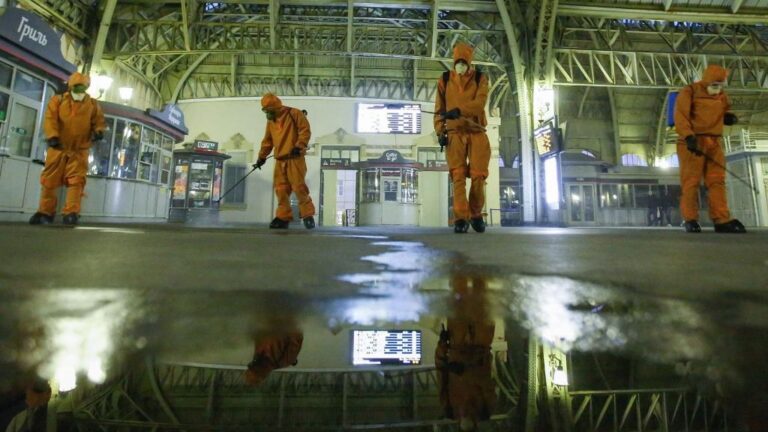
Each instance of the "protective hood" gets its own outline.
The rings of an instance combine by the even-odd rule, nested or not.
[[[464,60],[468,65],[472,65],[473,52],[473,48],[465,43],[458,43],[454,46],[453,53],[453,58],[454,62],[460,60]]]
[[[89,88],[91,80],[89,76],[83,74],[76,72],[71,75],[68,81],[68,87],[70,90],[76,85],[82,84]]]
[[[283,106],[282,102],[279,97],[278,97],[272,93],[267,93],[262,97],[261,103],[262,109],[276,110],[282,108]]]
[[[703,74],[701,81],[703,84],[708,85],[714,82],[721,82],[726,81],[728,75],[728,71],[724,68],[718,65],[708,65]]]

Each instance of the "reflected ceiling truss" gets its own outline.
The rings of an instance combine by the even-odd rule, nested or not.
[[[129,373],[93,392],[75,408],[75,420],[84,429],[97,428],[104,431],[148,430],[154,428],[165,430],[253,430],[254,426],[274,430],[352,430],[357,429],[427,431],[453,430],[453,422],[445,420],[439,403],[438,372],[432,367],[368,369],[332,369],[304,370],[290,369],[273,372],[263,384],[256,388],[245,386],[243,379],[244,367],[194,364],[157,364],[148,359],[143,367],[132,369]],[[498,403],[491,423],[496,431],[511,430],[511,414],[520,398],[504,362],[494,362],[501,388]]]

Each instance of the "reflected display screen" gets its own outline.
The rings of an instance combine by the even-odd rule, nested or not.
[[[353,365],[417,365],[421,363],[421,331],[413,330],[353,330],[352,335]]]

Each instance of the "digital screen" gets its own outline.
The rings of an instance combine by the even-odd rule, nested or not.
[[[359,103],[357,106],[357,118],[356,127],[357,133],[407,134],[417,134],[421,133],[421,106],[418,104],[391,104],[381,103],[377,104],[365,103]]]
[[[559,151],[559,139],[557,129],[550,125],[545,126],[534,130],[534,140],[539,156],[542,157]]]
[[[421,363],[421,331],[415,330],[352,330],[352,337],[353,365],[417,365]]]

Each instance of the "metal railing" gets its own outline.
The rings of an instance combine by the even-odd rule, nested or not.
[[[728,416],[719,401],[707,399],[700,394],[687,388],[622,390],[608,391],[575,391],[570,393],[570,416],[573,431],[582,432],[622,432],[659,431],[664,432],[679,431],[690,432],[729,431]]]

